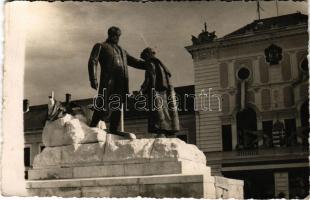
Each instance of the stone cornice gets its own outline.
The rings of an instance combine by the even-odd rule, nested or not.
[[[252,32],[248,34],[238,36],[230,37],[225,38],[225,37],[217,39],[213,42],[205,44],[200,45],[196,45],[186,46],[185,48],[191,53],[198,51],[217,48],[223,48],[225,47],[239,45],[244,44],[248,44],[257,42],[266,41],[266,39],[275,39],[292,36],[297,35],[308,34],[307,30],[308,28],[307,24],[301,24],[303,25],[298,25],[291,27],[272,29],[265,31],[256,32]]]
[[[289,86],[293,85],[297,80],[288,80],[290,81],[285,81],[270,83],[264,83],[249,85],[249,90],[253,90],[255,92],[259,91],[260,89],[271,88],[275,87],[276,86],[282,87]],[[238,87],[232,87],[228,88],[221,88],[215,91],[225,93],[232,93],[236,92],[237,88]]]

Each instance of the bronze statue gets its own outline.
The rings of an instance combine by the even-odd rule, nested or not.
[[[179,131],[179,122],[177,106],[176,102],[174,89],[170,82],[171,74],[168,69],[159,59],[155,57],[155,52],[150,48],[145,48],[141,54],[141,58],[146,61],[148,67],[145,73],[145,80],[141,88],[140,93],[147,95],[147,103],[149,115],[148,120],[148,132],[157,134],[157,137],[175,136],[174,134]]]
[[[121,112],[121,108],[117,109],[113,109],[109,108],[109,102],[113,101],[109,98],[116,94],[120,97],[123,103],[129,91],[128,84],[128,70],[127,65],[140,69],[145,69],[145,63],[131,56],[123,49],[118,45],[119,39],[121,35],[121,30],[117,27],[112,26],[108,30],[108,37],[105,42],[95,44],[91,52],[88,64],[89,78],[91,86],[93,89],[97,90],[98,86],[96,71],[98,62],[100,63],[101,68],[99,88],[98,93],[98,97],[95,102],[95,108],[91,123],[90,124],[91,127],[95,127],[100,120],[110,120],[110,124],[109,131],[116,134],[117,130],[120,120]]]

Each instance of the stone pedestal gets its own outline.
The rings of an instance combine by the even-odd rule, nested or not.
[[[194,145],[187,144],[179,139],[173,138],[141,139],[128,139],[108,134],[104,130],[97,128],[90,128],[70,116],[65,117],[46,124],[43,133],[43,141],[46,147],[34,160],[33,169],[28,172],[29,180],[26,185],[30,196],[90,197],[134,197],[138,196],[159,198],[166,197],[223,198],[243,198],[243,181],[211,176],[209,167],[207,167],[205,155]]]

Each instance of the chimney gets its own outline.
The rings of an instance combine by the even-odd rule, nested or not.
[[[69,104],[71,100],[71,94],[70,93],[66,93],[66,104]]]
[[[25,113],[29,111],[29,100],[28,99],[24,99],[23,102],[23,112]]]

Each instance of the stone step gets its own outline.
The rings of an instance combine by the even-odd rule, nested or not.
[[[210,175],[210,168],[205,165],[196,163],[189,161],[165,161],[161,162],[154,162],[132,163],[125,163],[105,165],[89,166],[80,166],[61,168],[32,169],[28,171],[28,178],[31,180],[58,179],[82,178],[103,177],[130,176],[160,175],[171,174],[195,174],[199,173],[211,176]]]
[[[139,196],[143,197],[164,198],[164,197],[171,198],[191,197],[194,198],[216,198],[215,181],[214,177],[200,174],[192,175],[187,175],[171,174],[169,175],[143,176],[117,177],[103,178],[91,178],[69,179],[46,180],[28,181],[27,184],[27,189],[30,196],[49,196],[72,197],[135,197]]]
[[[34,158],[33,165],[34,169],[39,169],[69,167],[79,166],[100,165],[104,165],[107,163],[131,163],[144,162],[175,161],[186,160],[206,165],[206,159],[204,154],[194,145],[187,144],[179,139],[171,138],[158,138],[156,139],[145,139],[123,140],[108,140],[104,142],[100,142],[51,147],[47,147],[39,154]]]

